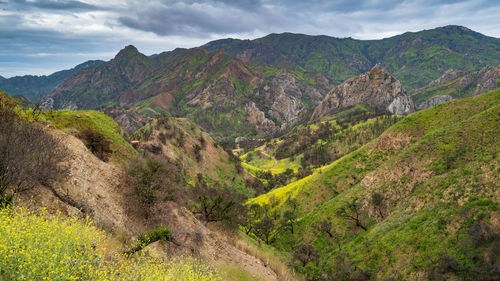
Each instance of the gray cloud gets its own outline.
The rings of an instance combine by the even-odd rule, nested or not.
[[[378,39],[406,32],[433,28],[450,24],[463,25],[490,36],[500,36],[500,2],[487,0],[287,0],[109,0],[105,1],[91,0],[0,0],[0,75],[7,76],[24,73],[45,74],[64,68],[69,68],[87,59],[108,59],[125,45],[133,44],[146,54],[157,53],[179,47],[195,47],[212,40],[228,37],[250,39],[263,36],[269,33],[291,32],[315,35],[321,34],[339,37],[352,37],[360,39]]]
[[[11,8],[25,11],[28,9],[35,8],[49,10],[72,11],[80,11],[101,10],[101,8],[95,5],[88,4],[80,1],[72,0],[37,0],[33,1],[19,0],[14,0],[0,3],[0,7],[7,5]]]
[[[196,2],[175,2],[169,1],[168,3],[156,2],[150,2],[144,7],[139,9],[137,13],[133,15],[119,17],[119,22],[128,27],[146,31],[154,32],[159,35],[180,35],[200,37],[208,37],[209,34],[221,34],[245,32],[250,32],[266,23],[265,16],[270,14],[260,6],[258,1],[211,1],[202,3]],[[250,5],[252,9],[243,9]]]

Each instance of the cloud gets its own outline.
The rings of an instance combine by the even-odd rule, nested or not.
[[[9,1],[0,3],[0,5],[8,4],[12,9],[27,10],[35,8],[47,10],[75,11],[82,11],[97,10],[102,9],[95,5],[89,4],[84,2],[73,0],[65,0],[67,1],[59,0],[36,0],[34,1],[18,0]]]
[[[125,45],[134,44],[141,51],[147,54],[157,53],[179,47],[195,47],[212,40],[228,37],[246,39],[253,39],[271,33],[290,32],[362,39],[378,39],[406,32],[433,28],[450,24],[463,25],[487,35],[500,37],[500,23],[497,18],[500,13],[500,1],[483,0],[273,0],[106,0],[0,0],[0,75],[7,76],[24,73],[45,74],[64,68],[69,68],[87,59],[108,59]]]

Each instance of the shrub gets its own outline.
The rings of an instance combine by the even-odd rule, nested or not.
[[[102,133],[98,132],[89,129],[85,129],[87,130],[82,131],[79,136],[90,151],[96,156],[103,161],[108,161],[109,157],[112,152],[111,147],[110,148],[111,143]]]
[[[160,241],[166,241],[171,239],[172,238],[172,234],[170,228],[162,226],[160,226],[151,231],[148,232],[139,236],[137,240],[137,245],[133,247],[133,248],[126,252],[127,256],[135,253],[143,249],[149,245],[155,242]]]
[[[40,125],[32,124],[26,120],[21,118],[12,110],[0,104],[0,202],[3,204],[10,202],[14,193],[24,191],[32,188],[38,184],[49,186],[55,182],[59,177],[63,177],[67,172],[67,167],[59,165],[67,156],[67,151],[60,145],[60,141],[45,131]],[[7,195],[8,190],[12,191]]]
[[[304,242],[300,242],[294,247],[293,258],[294,261],[300,261],[304,267],[305,267],[307,263],[314,262],[318,260],[319,256],[318,252],[314,246],[308,243]]]

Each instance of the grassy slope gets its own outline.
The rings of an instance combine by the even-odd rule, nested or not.
[[[290,250],[293,245],[302,240],[311,241],[320,252],[322,257],[320,263],[324,270],[335,268],[333,264],[335,257],[345,256],[352,263],[378,279],[395,275],[403,279],[411,279],[439,265],[441,256],[449,255],[456,259],[461,270],[457,274],[471,279],[480,262],[471,255],[485,250],[488,245],[481,248],[473,247],[467,233],[481,214],[487,222],[498,228],[498,199],[499,165],[498,154],[500,134],[500,89],[486,94],[445,104],[413,114],[399,122],[376,140],[333,163],[311,176],[251,200],[260,203],[267,202],[271,196],[282,201],[290,196],[299,199],[301,216],[295,235],[285,234],[278,238],[277,247]],[[364,223],[370,228],[365,233],[335,215],[336,210],[354,197],[364,204]],[[381,222],[368,202],[374,190],[385,196],[386,219]],[[323,219],[331,221],[340,238],[341,249],[327,238],[326,234],[316,232],[316,225]]]
[[[136,150],[124,139],[125,134],[122,128],[112,119],[103,113],[96,111],[80,111],[58,110],[56,111],[52,111],[42,112],[38,119],[40,121],[77,137],[78,137],[81,132],[88,129],[103,134],[107,139],[111,141],[112,156],[111,160],[120,163],[124,163],[137,154]]]
[[[88,129],[102,134],[111,142],[110,146],[112,150],[111,160],[123,164],[137,154],[137,153],[125,139],[125,134],[122,128],[112,119],[103,113],[91,110],[87,111],[56,110],[33,113],[33,110],[29,108],[24,108],[15,100],[2,91],[0,91],[0,103],[14,107],[20,116],[30,120],[40,122],[54,127],[74,136],[78,137],[81,132]]]
[[[254,191],[246,186],[243,174],[238,173],[234,162],[232,162],[229,155],[220,146],[216,145],[212,138],[207,134],[202,132],[200,128],[187,118],[172,118],[163,118],[162,122],[157,119],[142,128],[132,135],[132,138],[141,140],[146,144],[153,144],[157,146],[162,146],[168,153],[167,157],[170,161],[180,163],[184,171],[185,182],[189,185],[195,185],[197,181],[197,174],[202,174],[205,182],[212,186],[220,188],[225,188],[237,192],[246,196],[252,196]],[[200,147],[200,153],[201,157],[198,162],[195,151],[196,146]],[[203,137],[205,144],[200,143]]]

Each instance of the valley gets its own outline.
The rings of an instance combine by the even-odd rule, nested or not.
[[[52,75],[0,79],[0,280],[141,280],[498,280],[500,273],[500,39],[483,35],[462,26],[446,26],[373,41],[289,33],[271,34],[254,40],[222,39],[195,48],[174,50],[148,56],[129,44],[107,61],[91,61]]]

